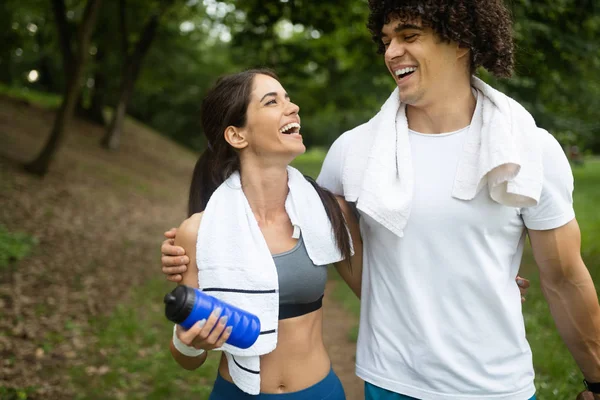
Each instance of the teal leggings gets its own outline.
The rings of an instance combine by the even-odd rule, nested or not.
[[[367,382],[365,382],[365,400],[419,400],[412,397],[389,391],[385,389],[378,387]],[[537,400],[535,395],[528,400]]]
[[[211,394],[208,400],[346,400],[345,394],[341,383],[339,379],[332,368],[329,373],[323,380],[308,388],[295,392],[280,394],[268,394],[250,395],[242,391],[233,384],[224,379],[218,374]]]

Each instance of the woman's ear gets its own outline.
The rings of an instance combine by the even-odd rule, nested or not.
[[[234,148],[239,150],[244,148],[248,146],[248,143],[246,139],[246,134],[245,130],[232,126],[230,126],[225,129],[224,136],[225,140]]]

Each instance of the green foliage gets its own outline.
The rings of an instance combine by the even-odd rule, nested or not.
[[[28,395],[35,393],[35,387],[19,388],[15,388],[0,386],[0,399],[7,400],[26,400],[32,398]]]
[[[515,25],[516,49],[516,73],[514,78],[495,84],[520,101],[534,116],[539,125],[553,133],[565,145],[577,144],[583,148],[590,148],[596,152],[600,152],[600,125],[597,120],[597,111],[600,106],[600,84],[597,78],[597,72],[600,67],[600,44],[597,39],[600,35],[600,15],[597,3],[592,0],[565,0],[548,2],[542,1],[517,0],[512,3]]]
[[[325,149],[314,147],[308,151],[304,154],[299,156],[292,162],[292,166],[293,166],[299,170],[304,174],[316,179],[320,171],[322,163],[326,153]]]
[[[37,245],[37,239],[26,234],[22,233],[12,233],[7,230],[6,227],[0,224],[0,270],[8,268],[10,264],[18,261],[26,257],[32,250],[35,245]]]
[[[9,97],[20,99],[45,108],[54,109],[60,105],[61,101],[61,97],[56,94],[46,92],[42,92],[26,87],[7,86],[7,85],[0,83],[0,95],[5,95]]]
[[[366,29],[367,6],[364,0],[340,2],[278,1],[191,0],[175,2],[162,22],[154,44],[146,58],[129,110],[130,114],[179,142],[198,150],[205,148],[201,135],[198,112],[203,95],[218,76],[252,67],[270,67],[276,71],[293,100],[301,107],[304,140],[307,145],[326,147],[344,131],[368,120],[378,109],[393,88],[393,82]],[[600,16],[594,0],[531,1],[516,0],[510,3],[515,21],[516,53],[516,73],[513,79],[496,81],[482,70],[481,76],[523,103],[533,114],[540,125],[550,131],[565,145],[577,144],[580,148],[600,151],[600,126],[596,116],[600,103],[600,82],[596,76],[600,66]],[[0,39],[0,80],[7,84],[60,94],[64,83],[63,69],[55,26],[49,2],[40,0],[6,0],[0,7]],[[122,35],[118,15],[118,1],[103,3],[92,45],[93,62],[89,65],[82,103],[89,105],[96,94],[108,108],[115,105],[123,63]],[[138,38],[143,26],[160,1],[127,0],[126,36],[130,44]],[[73,14],[67,19],[74,24],[81,13],[83,1],[66,1]],[[40,73],[37,82],[27,82],[27,76],[32,69]]]
[[[375,54],[375,48],[365,27],[368,10],[364,1],[356,1],[341,3],[322,3],[293,1],[266,3],[256,0],[236,4],[248,17],[234,25],[240,33],[234,36],[231,47],[233,62],[246,68],[257,66],[265,66],[275,69],[291,97],[301,108],[304,141],[309,146],[328,146],[343,132],[367,121],[378,109],[393,88],[393,82],[384,66],[382,57]]]

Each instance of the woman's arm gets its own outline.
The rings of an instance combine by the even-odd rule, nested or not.
[[[353,244],[354,254],[351,258],[350,262],[350,266],[346,260],[334,264],[338,272],[358,298],[360,298],[361,290],[362,268],[363,245],[360,233],[359,222],[354,212],[348,203],[341,196],[336,196],[343,213],[350,232],[351,238]]]
[[[198,288],[198,270],[196,262],[196,244],[198,231],[201,221],[202,213],[193,215],[182,223],[177,231],[174,244],[182,247],[189,258],[188,266],[186,271],[182,273],[182,280],[177,284]],[[170,350],[173,357],[184,369],[193,370],[202,365],[206,360],[208,352],[206,352],[196,357],[185,356],[176,349],[172,340],[170,346]],[[180,338],[183,331],[180,326],[177,326],[177,333]],[[198,327],[194,326],[187,331],[190,333]]]
[[[204,322],[199,322],[186,331],[179,324],[176,328],[176,335],[183,344],[199,349],[209,350],[215,348],[221,347],[228,338],[231,332],[231,327],[226,329],[226,318],[220,318],[220,312],[216,311]],[[178,230],[175,240],[175,245],[180,246],[184,249],[190,260],[187,270],[182,275],[182,279],[179,284],[191,287],[198,288],[198,270],[196,260],[196,247],[198,231],[202,217],[202,213],[198,213],[193,215],[182,223]],[[172,340],[170,346],[170,350],[173,357],[182,367],[189,370],[193,370],[201,366],[206,360],[208,352],[206,351],[200,355],[195,357],[186,356],[176,349]]]

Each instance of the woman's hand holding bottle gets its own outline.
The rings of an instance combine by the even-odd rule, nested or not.
[[[215,308],[207,320],[201,320],[195,323],[190,329],[186,330],[178,324],[176,330],[177,336],[181,342],[188,346],[207,351],[222,347],[230,336],[232,330],[232,326],[227,326],[227,316],[220,317],[222,310],[219,308]]]

